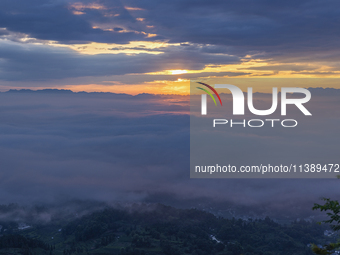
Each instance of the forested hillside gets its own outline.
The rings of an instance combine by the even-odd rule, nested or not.
[[[228,219],[216,217],[212,214],[194,209],[188,209],[184,210],[162,205],[153,205],[151,206],[139,206],[128,209],[107,208],[85,216],[63,222],[52,222],[48,224],[36,225],[23,230],[17,230],[14,223],[8,224],[5,232],[2,228],[0,240],[0,254],[61,254],[65,255],[76,254],[108,254],[131,255],[153,254],[176,255],[184,254],[201,255],[296,255],[305,255],[312,254],[307,244],[314,243],[327,243],[331,238],[324,236],[325,226],[321,226],[313,222],[300,221],[285,225],[281,225],[268,218],[254,220]]]

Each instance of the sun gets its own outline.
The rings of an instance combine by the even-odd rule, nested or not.
[[[169,70],[169,71],[172,75],[183,74],[187,73],[189,71],[185,70]]]

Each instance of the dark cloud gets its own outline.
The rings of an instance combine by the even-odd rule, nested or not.
[[[145,13],[145,18],[156,26],[160,34],[164,35],[173,42],[186,42],[206,44],[231,46],[249,51],[253,50],[278,53],[312,50],[321,51],[338,48],[337,43],[339,31],[337,24],[339,20],[339,3],[335,1],[269,1],[221,1],[217,0],[211,1],[168,1],[156,4],[152,1],[129,1],[149,11]]]
[[[44,40],[51,40],[65,43],[86,42],[93,42],[128,43],[129,41],[140,40],[148,40],[144,34],[138,33],[142,30],[137,30],[132,28],[131,24],[137,23],[134,19],[121,4],[120,1],[111,1],[113,5],[112,10],[120,16],[116,17],[105,17],[105,14],[109,14],[105,10],[85,8],[84,15],[74,15],[72,11],[77,11],[70,6],[76,1],[58,1],[36,0],[30,2],[18,0],[16,1],[2,1],[0,4],[0,27],[4,27],[11,31],[28,34],[31,37]],[[115,31],[110,31],[96,27],[94,24],[99,23],[110,22],[110,27]],[[130,30],[125,32],[119,29],[113,29],[115,27],[119,27],[122,25]],[[85,1],[83,5],[90,3]]]
[[[323,1],[319,0],[309,1],[252,1],[248,0],[236,1],[224,1],[216,0],[208,1],[176,0],[160,2],[153,0],[136,1],[132,0],[126,1],[110,0],[77,2],[86,7],[75,9],[72,5],[76,1],[55,1],[39,0],[29,1],[18,0],[16,1],[2,1],[0,5],[0,27],[6,27],[8,30],[28,34],[34,38],[64,42],[91,42],[125,43],[136,40],[168,40],[181,43],[189,42],[205,45],[230,46],[242,51],[281,52],[318,51],[333,50],[338,48],[339,32],[339,1],[331,0]],[[159,37],[147,38],[142,32],[155,33]],[[103,7],[98,9],[88,7],[92,2]],[[73,15],[74,10],[82,11],[83,15]],[[144,22],[139,22],[136,18],[144,18]],[[124,7],[134,7],[138,9],[130,10]],[[129,32],[117,32],[122,28]],[[100,28],[92,28],[96,26]]]
[[[243,68],[239,68],[239,70],[258,70],[281,71],[295,71],[299,72],[304,71],[312,71],[316,69],[318,67],[314,67],[306,65],[293,65],[295,64],[286,65],[282,64],[284,65],[268,65],[256,67]]]
[[[5,80],[15,80],[34,81],[75,77],[92,76],[102,76],[119,75],[131,73],[140,73],[155,72],[170,69],[202,69],[208,64],[215,63],[220,64],[235,63],[239,63],[239,57],[229,56],[212,55],[204,53],[198,53],[194,51],[177,49],[166,51],[165,53],[157,55],[147,54],[127,55],[122,53],[116,54],[83,55],[66,48],[38,45],[32,45],[2,41],[0,41],[0,57],[2,61],[0,63],[0,79]]]
[[[338,70],[339,12],[339,3],[333,0],[295,1],[221,1],[217,0],[209,1],[175,0],[162,2],[151,0],[136,1],[132,0],[124,1],[69,1],[63,0],[55,1],[39,0],[29,1],[17,0],[15,1],[1,1],[0,6],[0,28],[7,28],[0,30],[1,41],[0,50],[0,79],[7,81],[33,81],[81,77],[101,77],[134,73],[154,72],[166,69],[188,69],[201,70],[207,65],[221,65],[250,60],[249,54],[255,58],[262,59],[271,64],[278,63],[283,64],[269,67],[275,73],[283,70],[297,72],[312,71],[316,74],[320,73],[317,67],[311,67],[306,64],[304,68],[294,66],[290,63],[325,63],[334,71]],[[43,40],[51,40],[66,44],[98,42],[124,44],[134,41],[167,41],[181,45],[151,49],[131,46],[130,50],[143,50],[147,52],[165,52],[159,55],[143,54],[132,55],[122,54],[83,55],[69,49],[33,44],[34,40],[39,43]],[[118,50],[121,48],[115,45],[111,50]],[[257,67],[251,70],[260,70],[266,67]],[[149,38],[148,33],[157,35]],[[153,79],[149,77],[144,81]]]

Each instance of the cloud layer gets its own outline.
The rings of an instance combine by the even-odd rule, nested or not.
[[[222,2],[218,0],[208,1],[177,0],[161,2],[152,0],[136,1],[68,1],[64,0],[54,1],[43,0],[19,1],[3,1],[0,6],[0,79],[13,86],[17,85],[9,81],[22,81],[21,86],[32,86],[31,81],[44,81],[45,86],[56,86],[58,80],[73,78],[80,78],[69,82],[76,84],[84,81],[84,77],[89,77],[97,84],[101,84],[105,81],[119,81],[120,77],[115,76],[135,73],[142,74],[173,69],[203,70],[212,65],[216,70],[205,71],[202,76],[223,76],[236,70],[219,70],[219,66],[255,62],[269,64],[258,66],[239,66],[238,75],[262,72],[262,75],[273,75],[283,71],[294,74],[333,75],[339,71],[339,52],[338,48],[339,34],[339,3],[335,1],[270,1],[251,1],[247,0]],[[106,47],[106,54],[87,55],[80,53],[83,48],[90,47],[91,43],[100,43]],[[143,75],[140,79],[140,83],[158,79],[149,75]],[[167,43],[162,47],[147,47],[144,43]],[[130,43],[143,41],[141,45],[128,47]],[[96,51],[100,52],[104,46],[96,45]],[[187,79],[195,76],[186,74]],[[133,49],[133,54],[126,52]],[[157,55],[148,53],[161,53]]]
[[[12,202],[26,203],[37,202],[49,202],[61,199],[93,199],[106,202],[142,201],[168,203],[183,203],[187,206],[196,206],[200,203],[218,203],[248,207],[264,208],[268,210],[289,211],[300,207],[309,212],[312,205],[320,196],[335,197],[339,195],[339,183],[337,179],[314,180],[310,179],[300,180],[282,179],[258,180],[254,179],[234,180],[225,179],[205,180],[189,179],[189,98],[184,96],[162,96],[144,95],[132,96],[107,93],[73,93],[69,91],[51,91],[32,92],[28,91],[0,93],[1,108],[0,141],[0,157],[1,165],[0,184],[1,203]],[[313,134],[314,144],[302,143],[294,149],[314,158],[314,152],[322,148],[313,148],[319,140],[328,141],[332,147],[337,140],[330,133],[325,135],[321,129]],[[313,97],[317,105],[312,110],[316,114],[315,121],[332,118],[321,113],[330,106],[336,107],[334,102],[327,105],[317,113],[316,109],[323,100],[328,100],[333,91],[321,90],[326,96],[316,90],[312,90]],[[255,140],[265,141],[270,134],[259,132],[252,138],[243,137],[242,142],[252,146]],[[271,142],[272,149],[282,145],[282,141],[288,133],[282,133],[282,138]],[[252,162],[253,158],[246,155],[242,158],[244,164]],[[257,151],[268,149],[265,145]],[[339,120],[333,116],[334,123]]]

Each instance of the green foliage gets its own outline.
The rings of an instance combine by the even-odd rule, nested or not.
[[[339,248],[340,247],[339,243],[331,243],[326,245],[321,248],[314,244],[312,246],[312,250],[315,254],[324,255],[328,255],[333,253],[335,249]]]
[[[15,249],[17,249],[18,253],[22,254],[23,255],[30,255],[35,254],[36,249],[41,249],[47,252],[44,253],[47,254],[49,250],[51,253],[53,249],[53,247],[43,242],[43,241],[30,238],[17,234],[7,234],[9,235],[4,235],[0,237],[0,251],[3,250],[7,250],[6,254],[16,254]],[[12,253],[7,251],[12,250]]]
[[[181,210],[166,206],[160,205],[151,210],[127,212],[109,208],[69,223],[63,230],[64,237],[68,240],[72,237],[76,242],[83,241],[96,241],[96,248],[100,250],[103,246],[118,250],[119,245],[125,248],[119,248],[120,254],[169,254],[173,255],[182,254],[220,255],[224,254],[237,255],[241,254],[248,255],[264,254],[271,255],[302,254],[300,255],[313,254],[306,246],[312,242],[317,242],[323,238],[324,228],[318,224],[302,221],[283,226],[268,218],[248,221],[237,219],[229,219],[219,218],[209,213],[195,209]],[[117,237],[114,242],[107,242],[102,236],[114,233]],[[91,229],[90,234],[86,234],[88,229]]]
[[[323,205],[318,204],[314,204],[313,210],[327,211],[331,211],[326,214],[330,217],[330,219],[323,222],[327,223],[330,223],[333,230],[335,231],[340,230],[340,216],[339,214],[340,210],[340,206],[339,202],[335,200],[331,200],[327,198],[325,198],[321,199],[327,202]]]
[[[50,253],[64,255],[88,254],[151,255],[246,255],[307,255],[313,253],[306,244],[324,241],[323,232],[325,227],[314,223],[302,221],[292,223],[288,225],[281,225],[268,218],[252,220],[228,219],[216,217],[212,214],[194,209],[182,210],[160,205],[150,208],[134,209],[130,211],[108,208],[71,221],[62,226],[56,226],[54,232],[50,226],[29,229],[23,232],[27,235],[40,237],[57,248],[50,251]],[[62,228],[61,233],[57,230]]]
[[[331,200],[328,198],[322,198],[325,202],[326,203],[322,205],[318,204],[314,204],[313,209],[314,210],[318,210],[327,212],[327,216],[331,219],[323,221],[325,223],[329,223],[334,231],[336,231],[340,230],[340,206],[339,202],[335,200]],[[312,250],[315,254],[326,255],[331,254],[337,249],[340,247],[340,243],[338,242],[336,243],[331,243],[326,245],[321,248],[314,244],[312,246]]]
[[[16,234],[17,235],[5,235],[0,237],[0,249],[7,248],[41,248],[45,250],[49,250],[50,246],[40,240],[33,239]]]

